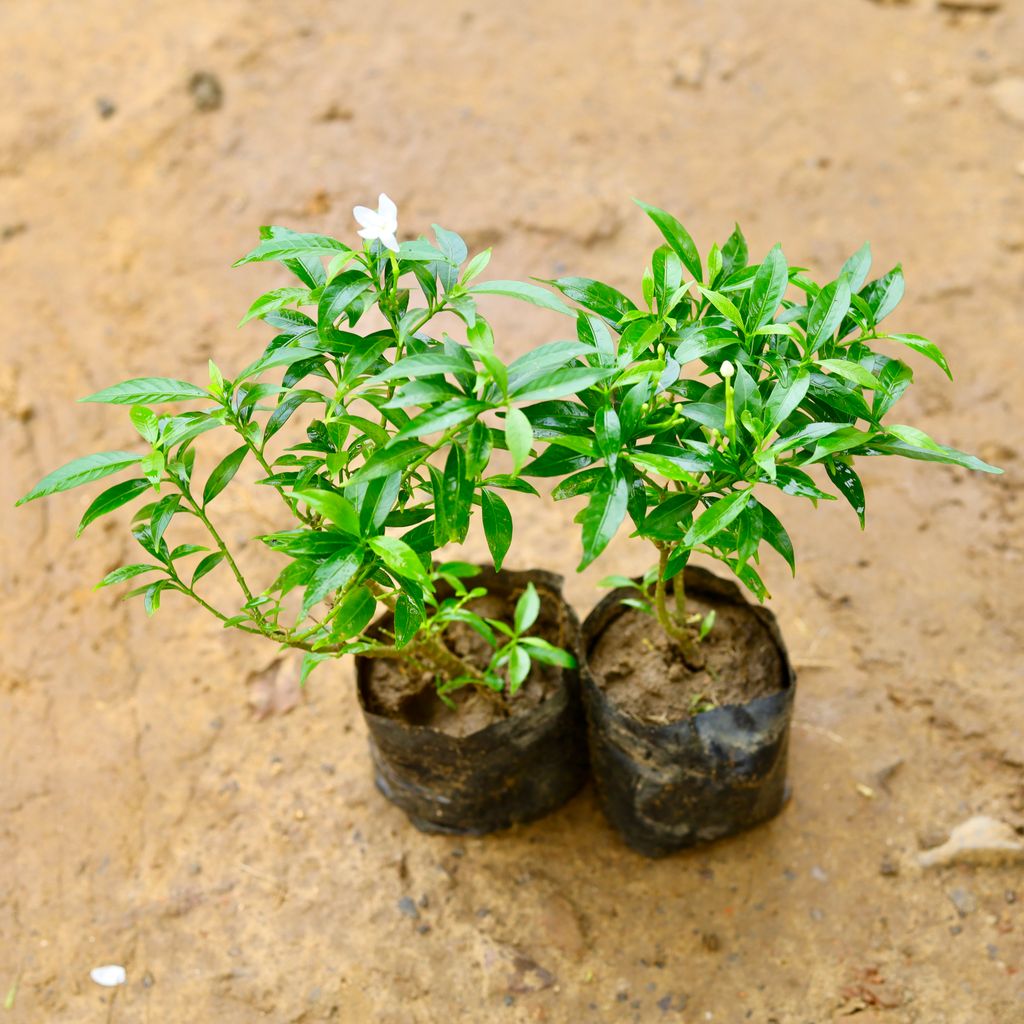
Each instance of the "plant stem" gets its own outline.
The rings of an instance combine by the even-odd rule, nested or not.
[[[669,612],[665,574],[670,554],[670,547],[666,545],[659,545],[659,565],[655,593],[655,608],[658,621],[669,638],[675,642],[687,667],[695,671],[703,667],[704,658],[694,634],[684,622],[680,622]],[[685,592],[676,594],[676,612],[678,616],[681,600],[685,615]]]

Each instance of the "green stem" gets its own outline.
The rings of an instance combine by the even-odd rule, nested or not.
[[[704,658],[695,637],[685,622],[679,623],[669,610],[665,574],[670,554],[670,547],[666,545],[659,545],[659,565],[655,591],[655,610],[658,621],[665,633],[677,646],[687,667],[694,671],[704,667]],[[676,594],[676,611],[678,615],[680,595]],[[685,610],[685,592],[682,596],[682,605]]]

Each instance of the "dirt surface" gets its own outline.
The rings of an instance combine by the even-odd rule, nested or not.
[[[614,619],[598,637],[589,654],[589,665],[595,682],[622,712],[639,721],[662,725],[683,719],[706,707],[744,703],[778,691],[784,686],[783,666],[780,654],[766,627],[742,606],[688,594],[686,614],[704,616],[714,609],[716,616],[713,627],[699,646],[705,665],[697,671],[687,667],[678,648],[651,615],[631,609]]]
[[[0,274],[8,312],[0,377],[2,645],[0,740],[0,1008],[3,1022],[449,1022],[996,1024],[1024,1020],[1024,871],[1010,867],[915,868],[917,849],[978,812],[1024,827],[1024,765],[1021,297],[1024,278],[1024,16],[1019,0],[984,5],[913,2],[552,3],[392,5],[245,2],[125,4],[7,0],[0,11]],[[495,249],[493,277],[579,273],[604,278],[634,294],[657,234],[629,201],[634,195],[676,211],[704,247],[741,221],[756,253],[782,239],[789,260],[828,274],[868,237],[883,270],[902,260],[909,292],[892,325],[940,341],[956,374],[955,386],[924,360],[900,418],[1006,467],[1001,479],[892,459],[867,465],[868,532],[847,508],[778,504],[797,546],[798,577],[776,560],[764,569],[800,679],[790,761],[794,798],[781,816],[753,833],[654,863],[627,852],[602,820],[588,790],[551,818],[499,837],[463,841],[420,835],[374,791],[349,663],[318,670],[292,713],[259,719],[248,706],[244,680],[276,656],[168,599],[155,620],[92,584],[134,550],[122,518],[72,540],[87,494],[12,509],[30,483],[73,455],[134,444],[127,416],[72,400],[111,382],[146,373],[201,378],[210,354],[229,373],[266,340],[261,328],[232,329],[255,294],[286,280],[275,267],[228,269],[266,221],[354,236],[351,208],[384,190],[398,202],[403,238],[442,222]],[[546,506],[516,495],[520,523],[508,564],[561,570],[581,614],[596,603],[601,576],[642,572],[644,553],[624,539],[580,578],[574,502]],[[495,298],[488,308],[506,355],[564,330],[551,316]],[[235,488],[217,502],[233,543],[274,527],[276,508]],[[88,971],[110,962],[127,967],[126,986],[101,990]],[[272,574],[253,543],[245,565]],[[486,553],[477,534],[460,558]]]
[[[473,686],[466,686],[448,695],[451,706],[438,697],[434,673],[419,672],[404,663],[381,659],[370,662],[367,691],[369,710],[416,725],[425,726],[452,736],[468,736],[508,717],[537,707],[555,691],[561,678],[561,670],[538,662],[532,663],[530,672],[511,700],[505,701],[483,693]],[[489,665],[494,649],[465,623],[453,623],[445,632],[446,643],[452,652],[481,671]],[[567,645],[565,615],[556,602],[556,595],[542,587],[537,587],[542,604],[537,620],[529,632],[563,648]],[[492,591],[487,596],[468,602],[466,608],[485,618],[512,624],[516,601],[523,590],[515,591],[507,598]]]

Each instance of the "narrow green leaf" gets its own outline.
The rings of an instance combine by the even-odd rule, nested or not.
[[[240,328],[253,319],[262,317],[270,313],[303,301],[309,301],[311,294],[309,288],[289,287],[281,287],[268,292],[258,297],[252,304],[238,325]]]
[[[333,616],[331,624],[331,639],[341,638],[349,639],[362,633],[371,622],[376,610],[377,601],[366,585],[357,586],[343,598]]]
[[[613,537],[625,517],[628,501],[628,487],[624,477],[608,473],[593,491],[589,502],[582,514],[583,557],[578,568],[582,570],[599,556]]]
[[[410,643],[420,628],[424,620],[423,609],[406,594],[401,592],[395,605],[394,620],[395,648],[401,649]]]
[[[513,523],[510,511],[504,500],[492,490],[481,489],[482,521],[486,540],[496,570],[500,570],[510,546],[513,532]]]
[[[849,310],[851,299],[851,290],[847,279],[841,276],[838,280],[827,285],[821,289],[810,308],[807,320],[807,334],[809,351],[815,352],[827,341],[831,340]]]
[[[745,329],[743,317],[733,302],[726,296],[713,290],[698,286],[698,290],[720,313],[739,327],[741,331]]]
[[[575,311],[550,291],[537,285],[514,281],[499,280],[484,282],[473,286],[468,289],[471,293],[501,295],[519,299],[538,307],[575,317]]]
[[[139,464],[144,457],[134,453],[122,451],[111,451],[78,458],[68,463],[44,477],[37,485],[15,503],[19,506],[35,499],[71,489]]]
[[[414,550],[403,541],[392,537],[382,536],[369,539],[369,546],[381,559],[387,567],[398,575],[423,583],[429,583],[429,578],[420,559]]]
[[[669,245],[674,250],[695,280],[699,282],[703,280],[701,260],[695,243],[687,230],[675,217],[663,210],[635,199],[637,204],[653,221]]]
[[[79,537],[86,527],[99,518],[126,504],[145,491],[151,488],[149,481],[143,478],[138,478],[119,483],[101,493],[89,506],[84,514],[75,535]]]
[[[877,377],[860,364],[844,359],[825,359],[818,362],[818,366],[854,383],[872,390],[879,388],[880,383]]]
[[[573,395],[612,375],[616,371],[612,368],[568,367],[560,370],[555,370],[540,377],[529,381],[516,390],[511,392],[511,396],[518,401],[543,401]]]
[[[344,532],[359,536],[360,531],[360,518],[352,502],[344,496],[336,492],[323,489],[304,489],[293,492],[296,496]]]
[[[190,584],[193,589],[198,581],[207,575],[223,561],[225,555],[220,551],[216,551],[204,557],[197,565]]]
[[[284,261],[290,259],[299,259],[309,256],[335,256],[339,253],[348,253],[352,252],[349,246],[333,238],[316,234],[294,233],[289,231],[279,236],[267,238],[248,254],[235,262],[233,266],[270,260]]]
[[[693,548],[705,543],[723,530],[742,513],[750,498],[749,490],[735,491],[711,504],[698,518],[685,535],[683,543],[686,547]]]
[[[518,646],[513,646],[509,652],[508,673],[510,695],[515,695],[530,672],[531,664],[531,659],[526,650]]]
[[[475,418],[490,407],[485,403],[476,401],[461,395],[425,410],[411,420],[394,435],[394,441],[398,442],[408,438],[417,438],[440,431]]]
[[[80,399],[81,402],[86,402],[129,405],[146,404],[210,398],[209,392],[185,381],[167,378],[150,377],[127,380]]]
[[[517,602],[514,612],[514,629],[517,634],[525,633],[536,621],[540,611],[540,598],[532,582],[527,585]]]
[[[364,482],[405,470],[420,457],[431,451],[426,445],[415,441],[403,441],[387,448],[374,452],[364,465],[349,480],[350,485]]]
[[[163,571],[163,567],[155,565],[139,563],[120,567],[110,572],[93,588],[98,589],[126,581],[142,574],[152,571]]]
[[[233,478],[244,460],[249,450],[247,446],[243,445],[225,457],[212,472],[204,487],[203,498],[204,507],[223,491]]]
[[[827,474],[842,496],[846,499],[857,515],[862,529],[865,525],[866,503],[862,484],[858,474],[847,464],[835,459],[828,459],[825,463]]]
[[[520,409],[512,407],[506,411],[504,431],[506,443],[513,460],[513,473],[518,475],[530,454],[533,441],[533,431],[530,421]]]
[[[925,338],[915,334],[891,334],[883,336],[884,340],[894,341],[916,351],[936,363],[952,381],[952,374],[946,358],[937,345]]]
[[[349,548],[335,553],[320,565],[313,574],[303,596],[302,616],[308,615],[309,610],[331,593],[344,587],[355,575],[361,565],[362,559],[360,553]]]
[[[756,272],[750,291],[747,324],[748,331],[754,331],[772,320],[785,293],[788,283],[788,268],[781,246],[776,244]]]

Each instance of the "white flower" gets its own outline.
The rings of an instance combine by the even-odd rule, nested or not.
[[[727,379],[732,377],[735,373],[735,368],[731,361],[726,360],[721,365],[720,370],[720,374],[722,377]]]
[[[398,224],[396,204],[385,194],[380,193],[378,203],[378,207],[376,211],[364,206],[356,206],[353,210],[354,217],[361,226],[358,235],[368,240],[379,239],[385,247],[395,252],[399,250],[396,234]]]
[[[124,967],[119,965],[106,965],[95,968],[90,971],[90,977],[95,983],[104,987],[116,987],[125,983],[126,979],[126,972]]]

